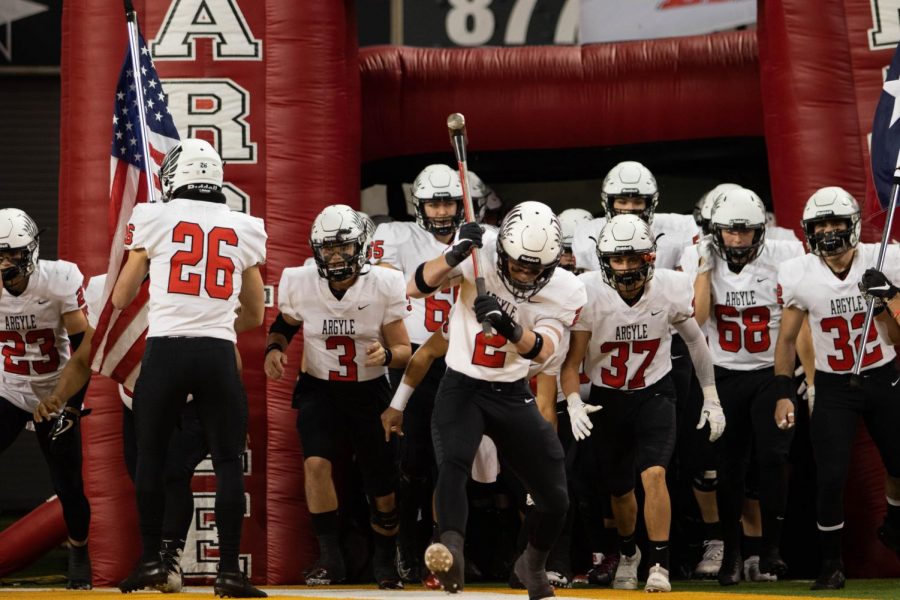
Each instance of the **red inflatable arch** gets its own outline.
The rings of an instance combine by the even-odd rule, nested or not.
[[[657,141],[768,135],[777,212],[782,223],[793,220],[814,175],[835,171],[836,164],[863,169],[858,156],[839,159],[820,148],[816,138],[798,150],[795,138],[811,126],[795,96],[788,73],[807,68],[786,37],[788,13],[781,5],[816,5],[802,0],[765,2],[760,31],[764,37],[762,86],[755,31],[595,46],[460,49],[368,48],[358,52],[353,0],[303,3],[302,10],[288,0],[205,2],[204,6],[236,6],[260,50],[256,56],[237,59],[218,54],[208,35],[193,41],[193,54],[177,60],[156,60],[162,79],[229,81],[246,94],[248,141],[256,145],[253,160],[230,160],[225,177],[248,194],[252,214],[266,218],[269,240],[265,282],[276,286],[283,268],[299,264],[309,253],[306,241],[312,218],[323,206],[337,201],[358,204],[360,161],[449,150],[443,123],[448,112],[464,111],[471,127],[473,150],[592,147]],[[59,245],[61,257],[77,262],[88,276],[105,271],[109,241],[101,232],[107,220],[110,129],[109,118],[115,82],[125,49],[124,17],[105,0],[84,0],[64,6]],[[261,374],[265,332],[259,330],[244,337],[240,344],[251,411],[249,492],[252,512],[246,521],[243,551],[252,557],[252,579],[270,584],[295,583],[316,554],[303,498],[302,459],[290,403],[292,373],[280,383],[270,385]],[[112,585],[126,574],[137,551],[133,492],[122,467],[119,402],[110,384],[97,380],[87,399],[96,411],[85,423],[85,476],[93,510],[91,541],[96,585]],[[836,147],[858,135],[846,106],[838,99],[827,105],[819,121]],[[186,3],[135,1],[147,40],[157,37],[171,10]],[[838,80],[837,96],[852,93],[837,61],[827,76]],[[809,9],[815,27],[833,26],[833,12]],[[829,41],[815,57],[817,65],[842,51]],[[216,140],[224,158],[233,149],[223,140]],[[816,152],[806,165],[798,153],[812,149]],[[869,507],[877,493],[865,491]],[[206,477],[197,490],[211,489]],[[276,311],[268,310],[267,325]]]

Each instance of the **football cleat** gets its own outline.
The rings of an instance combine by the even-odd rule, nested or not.
[[[244,573],[240,572],[219,572],[214,583],[214,592],[215,596],[225,598],[263,598],[268,597],[266,593],[252,585]]]
[[[846,580],[843,570],[844,569],[842,561],[838,560],[829,560],[823,562],[822,569],[817,579],[810,586],[810,590],[834,590],[844,588]]]
[[[455,554],[446,546],[440,542],[432,544],[426,549],[424,559],[427,567],[442,585],[443,589],[449,593],[457,593],[463,591],[464,585],[464,561],[461,556]]]
[[[617,552],[609,555],[600,554],[601,559],[600,563],[592,568],[588,574],[588,580],[590,584],[604,586],[609,586],[612,582],[619,563],[620,556]]]
[[[700,578],[716,578],[722,565],[724,550],[724,542],[721,540],[713,540],[706,540],[703,542],[704,548],[702,559],[696,566],[694,570],[694,576]]]
[[[555,588],[572,588],[572,583],[565,575],[558,571],[548,570],[546,573],[547,578],[551,586]]]
[[[157,590],[163,593],[177,593],[181,591],[184,585],[182,569],[181,570],[180,561],[182,553],[181,549],[174,549],[170,551],[165,549],[161,554],[162,561],[166,568],[167,574],[167,582],[161,586],[157,586]]]
[[[645,586],[645,592],[671,592],[671,587],[668,570],[662,567],[658,564],[656,564],[649,569],[648,577]]]
[[[613,585],[613,589],[636,590],[638,587],[638,581],[637,572],[641,557],[640,549],[636,548],[635,554],[631,556],[620,555],[620,559],[615,574]]]
[[[345,569],[343,565],[338,566],[326,565],[317,562],[303,573],[305,586],[317,586],[334,585],[344,583],[346,579]]]
[[[154,589],[158,586],[163,585],[167,582],[168,577],[165,566],[160,560],[139,563],[128,577],[117,585],[122,593],[128,593],[140,590],[146,588]]]
[[[744,560],[743,566],[744,580],[750,582],[773,582],[778,580],[778,576],[769,573],[765,573],[760,570],[760,560],[759,556],[752,556]]]
[[[741,556],[736,554],[726,554],[723,558],[721,566],[718,575],[718,580],[721,586],[730,586],[740,583],[743,567],[743,562]]]
[[[787,574],[788,566],[781,557],[777,547],[770,550],[764,550],[759,562],[759,568],[762,573],[773,575],[777,577],[783,577]]]
[[[82,546],[78,547],[70,545],[68,555],[67,589],[74,590],[88,590],[92,589],[92,571],[87,546]]]

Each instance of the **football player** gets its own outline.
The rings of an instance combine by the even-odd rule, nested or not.
[[[619,589],[636,589],[641,554],[634,541],[637,512],[634,477],[635,470],[640,473],[646,496],[644,514],[650,545],[650,570],[645,589],[649,591],[670,591],[668,551],[671,511],[665,475],[675,444],[675,390],[671,376],[671,327],[683,337],[703,390],[704,401],[697,430],[710,423],[710,441],[716,441],[726,426],[716,391],[711,357],[703,334],[693,316],[693,289],[687,275],[669,270],[654,271],[655,243],[649,225],[635,214],[613,216],[601,232],[596,251],[602,270],[579,275],[587,290],[588,301],[578,323],[573,326],[569,352],[562,370],[561,383],[568,402],[575,439],[589,439],[588,446],[596,457],[609,491],[620,537],[620,560],[612,587]],[[582,362],[592,384],[588,405],[597,411],[592,420],[580,403],[578,369]],[[597,436],[591,436],[592,427],[598,427]]]
[[[419,264],[445,251],[460,225],[463,216],[462,188],[457,171],[443,164],[432,164],[422,170],[415,179],[412,190],[416,222],[394,222],[381,224],[376,228],[372,249],[373,263],[400,270],[407,281],[411,278]],[[432,494],[437,472],[431,436],[431,420],[435,395],[446,365],[443,357],[439,357],[432,364],[423,381],[414,389],[414,398],[406,411],[403,426],[404,435],[400,442],[400,461],[401,477],[399,486],[400,530],[400,571],[405,581],[416,582],[423,576],[420,559],[425,546],[419,540],[424,537],[417,527],[419,513],[428,524],[432,513]],[[426,299],[412,298],[412,310],[406,322],[413,351],[426,342],[448,318],[456,296],[456,288],[445,287]],[[403,371],[395,370],[390,373],[394,389],[398,387]],[[470,183],[473,193],[487,194],[473,179]]]
[[[719,193],[712,208],[709,226],[710,235],[698,244],[699,262],[682,261],[684,271],[694,278],[696,320],[702,325],[708,323],[709,344],[716,370],[716,387],[730,390],[724,411],[729,427],[718,445],[721,461],[718,470],[717,498],[724,542],[724,558],[717,577],[722,585],[739,584],[743,567],[740,548],[741,518],[744,501],[745,475],[754,445],[763,527],[762,552],[759,568],[760,572],[781,576],[787,572],[779,553],[781,527],[787,504],[787,474],[785,470],[793,431],[780,429],[770,419],[775,406],[774,367],[774,341],[777,336],[782,311],[776,295],[778,267],[782,262],[805,254],[799,242],[773,241],[767,238],[766,219],[763,203],[753,191],[737,187]]]
[[[339,544],[338,502],[331,467],[343,444],[352,444],[371,506],[371,526],[375,536],[374,575],[381,590],[403,588],[394,563],[399,522],[395,494],[398,477],[395,444],[383,440],[380,415],[391,399],[386,367],[403,368],[410,357],[410,344],[404,320],[410,309],[403,275],[395,270],[370,267],[366,257],[368,238],[363,218],[347,205],[331,205],[322,210],[313,223],[310,240],[316,265],[284,269],[279,286],[279,313],[268,334],[265,370],[270,379],[280,379],[287,360],[286,351],[294,334],[304,327],[303,371],[295,387],[293,406],[298,409],[297,426],[304,453],[304,473],[306,497],[320,551],[319,560],[303,574],[307,585],[329,585],[344,582],[346,571]]]
[[[573,244],[576,230],[579,224],[588,223],[593,221],[593,216],[586,210],[578,208],[573,208],[562,211],[558,216],[562,232],[563,247],[563,251],[560,263],[560,267],[570,271],[577,275],[585,271],[578,267],[577,262],[573,250]]]
[[[53,389],[72,352],[78,350],[88,326],[82,287],[83,277],[76,265],[66,261],[39,260],[39,231],[35,222],[22,209],[0,209],[0,273],[3,285],[0,291],[0,311],[3,326],[0,331],[4,359],[0,387],[0,452],[9,447],[28,424],[42,397]],[[39,445],[48,467],[53,487],[62,505],[69,541],[67,589],[91,589],[91,567],[87,544],[90,519],[90,507],[83,489],[80,415],[87,383],[80,386],[67,404],[57,407],[53,418],[34,423]]]
[[[472,171],[468,171],[468,178],[476,221],[482,224],[496,227],[502,220],[505,214],[504,205],[503,201],[495,191],[484,183],[478,175]]]
[[[184,139],[167,153],[160,167],[161,186],[165,203],[136,204],[125,235],[125,248],[130,252],[112,293],[112,305],[121,310],[130,304],[149,273],[149,326],[141,370],[135,386],[133,407],[138,446],[135,484],[143,551],[136,569],[118,586],[124,592],[165,584],[169,576],[160,555],[165,503],[164,480],[167,448],[188,394],[192,395],[210,448],[217,482],[215,509],[220,555],[214,593],[236,597],[266,597],[265,593],[250,584],[238,561],[245,500],[242,459],[247,429],[247,407],[234,349],[237,334],[261,325],[264,311],[263,285],[258,266],[265,262],[266,233],[261,219],[228,210],[222,190],[222,160],[212,146],[199,139]]]
[[[721,183],[710,190],[701,197],[695,205],[693,213],[694,218],[703,235],[707,235],[711,232],[709,227],[710,223],[713,204],[717,197],[723,192],[741,188],[742,186],[732,183]]]
[[[462,591],[464,584],[463,544],[467,518],[466,480],[482,435],[487,433],[531,495],[536,506],[527,548],[515,563],[514,571],[533,599],[554,595],[545,571],[547,556],[564,522],[568,501],[562,448],[553,427],[540,414],[526,380],[531,361],[544,362],[552,355],[566,328],[574,322],[585,301],[584,288],[573,274],[557,268],[562,250],[560,222],[546,204],[523,201],[507,214],[497,232],[482,232],[480,225],[468,222],[460,230],[457,242],[441,255],[421,264],[408,284],[408,294],[425,298],[461,278],[459,298],[450,316],[447,367],[436,397],[432,426],[439,471],[435,501],[441,540],[427,548],[425,562],[449,593]],[[477,294],[474,268],[467,256],[484,241],[479,274],[485,279],[486,294]],[[483,330],[484,321],[494,330],[489,336]]]
[[[814,192],[804,207],[802,225],[810,253],[784,262],[778,270],[778,283],[784,308],[775,351],[776,405],[774,416],[776,424],[783,428],[793,427],[795,416],[793,380],[796,341],[804,316],[808,317],[815,354],[815,406],[811,413],[810,435],[817,468],[817,518],[822,559],[822,571],[810,589],[840,589],[846,584],[842,559],[843,495],[858,418],[862,416],[883,460],[887,473],[887,525],[896,531],[900,522],[900,438],[896,434],[896,423],[900,422],[900,407],[896,400],[897,371],[894,365],[895,350],[885,339],[895,340],[897,335],[887,328],[897,325],[886,311],[882,312],[864,343],[859,343],[868,305],[857,286],[866,268],[875,264],[879,245],[860,243],[861,218],[857,202],[848,192],[838,187],[826,187]],[[895,281],[900,275],[900,249],[892,244],[887,250],[885,264],[886,274]],[[851,375],[859,351],[863,352],[860,389],[851,388]]]

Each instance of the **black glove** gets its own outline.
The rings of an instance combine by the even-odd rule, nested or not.
[[[465,260],[470,254],[474,247],[482,248],[483,227],[476,223],[472,222],[463,224],[459,230],[457,243],[445,254],[445,260],[452,269]]]
[[[898,288],[893,285],[882,272],[872,268],[868,268],[865,272],[859,284],[860,291],[865,295],[875,297],[887,301],[891,300],[898,292]]]
[[[74,407],[66,406],[56,418],[52,428],[48,435],[49,439],[49,445],[51,453],[57,456],[63,456],[73,451],[73,442],[81,439],[76,437],[75,431],[79,424],[80,418],[89,415],[92,409],[84,409],[80,410]]]
[[[477,296],[474,303],[474,308],[478,322],[488,321],[498,333],[514,344],[521,340],[523,333],[522,327],[515,322],[510,316],[503,311],[499,302],[495,297],[486,294]]]

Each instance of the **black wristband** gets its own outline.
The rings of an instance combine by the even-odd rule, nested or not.
[[[266,347],[264,356],[267,356],[271,351],[276,350],[277,350],[283,353],[285,349],[278,343],[274,342],[272,343],[271,343]]]
[[[421,263],[417,268],[415,274],[415,283],[418,290],[425,294],[430,294],[437,290],[438,286],[429,286],[425,280],[424,275],[424,271],[425,263]]]
[[[287,322],[280,312],[270,327],[268,334],[269,333],[276,333],[284,336],[289,344],[296,333],[300,330],[301,326],[299,325],[292,325]]]
[[[786,375],[775,375],[775,381],[776,399],[779,400],[784,398],[788,398],[793,402],[795,402],[795,387],[793,377]]]
[[[535,342],[532,348],[528,352],[519,354],[521,357],[529,360],[533,359],[539,355],[541,350],[543,346],[543,338],[540,333],[535,332]]]
[[[392,352],[389,348],[385,347],[384,350],[385,354],[385,358],[383,364],[383,366],[389,366],[392,361],[393,357]]]

